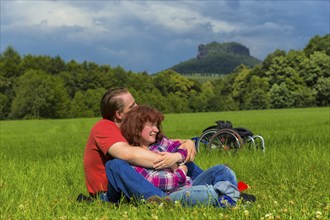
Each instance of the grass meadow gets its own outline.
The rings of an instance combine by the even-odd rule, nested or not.
[[[148,204],[127,204],[123,203],[117,206],[100,202],[89,204],[75,202],[79,193],[87,194],[83,173],[83,152],[90,128],[99,118],[55,120],[39,120],[1,121],[1,146],[0,161],[1,165],[0,196],[0,219],[97,219],[101,220],[116,219],[240,219],[330,219],[330,109],[326,108],[306,108],[304,109],[292,109],[224,112],[210,113],[167,114],[163,126],[164,133],[171,138],[190,138],[200,135],[202,130],[208,126],[215,125],[216,120],[230,120],[235,127],[245,127],[262,136],[265,140],[266,153],[256,150],[240,149],[237,154],[232,154],[215,152],[198,154],[194,161],[204,169],[220,163],[227,163],[236,173],[238,179],[247,183],[251,186],[246,192],[257,196],[257,202],[251,205],[240,204],[232,208],[223,209],[204,206],[188,208],[176,204],[172,207],[167,207]]]

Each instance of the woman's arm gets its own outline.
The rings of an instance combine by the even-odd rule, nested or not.
[[[166,167],[166,166],[162,164],[169,164],[180,163],[184,162],[187,156],[187,150],[185,149],[179,149],[180,143],[179,141],[175,141],[168,138],[164,136],[161,140],[154,144],[148,147],[150,151],[158,152],[165,157],[164,160],[159,162],[157,160],[154,166],[155,169],[162,169]],[[177,160],[173,160],[176,159],[169,153],[174,153],[178,155]]]
[[[153,168],[159,170],[170,167],[171,166],[177,163],[179,163],[183,162],[183,156],[178,152],[173,153],[165,152],[159,152],[158,154],[162,156],[161,160],[156,160],[154,163],[154,164]]]

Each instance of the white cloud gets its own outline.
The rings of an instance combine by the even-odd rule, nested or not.
[[[15,31],[25,31],[32,28],[36,31],[43,33],[52,33],[58,31],[62,28],[73,28],[72,33],[68,33],[68,39],[75,39],[92,40],[94,37],[97,40],[101,38],[116,39],[135,34],[145,35],[145,31],[151,32],[157,29],[176,34],[186,34],[201,29],[216,33],[227,33],[237,29],[234,24],[231,24],[225,21],[218,20],[205,16],[199,12],[197,7],[189,7],[189,4],[172,2],[139,2],[126,1],[120,2],[95,2],[103,6],[94,10],[90,7],[85,6],[92,6],[89,2],[80,4],[64,1],[15,1],[9,4],[5,2],[6,11],[6,16],[10,16],[10,22],[3,28]]]
[[[252,55],[261,59],[276,49],[302,48],[313,35],[329,33],[329,1],[233,1],[130,1],[30,1],[1,1],[1,49],[10,44],[19,50],[23,47],[27,53],[31,53],[35,51],[54,54],[73,59],[78,58],[96,62],[101,61],[113,62],[124,67],[129,67],[133,70],[147,69],[154,71],[166,68],[179,62],[196,56],[198,45],[214,41],[223,42],[235,41],[241,43],[249,48]],[[93,48],[93,53],[88,52]],[[162,57],[161,63],[158,58]]]
[[[13,18],[11,25],[15,27],[33,26],[37,26],[43,24],[50,28],[54,27],[65,26],[90,26],[92,21],[87,17],[91,16],[86,12],[81,10],[82,9],[72,7],[64,2],[40,1],[36,2],[26,1],[14,1],[12,2],[7,2],[3,3],[4,5],[9,4],[7,10],[11,10],[6,14],[11,14],[12,20]]]

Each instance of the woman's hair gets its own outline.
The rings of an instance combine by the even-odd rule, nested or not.
[[[123,99],[120,96],[123,94],[129,93],[129,91],[127,89],[123,88],[111,88],[113,89],[109,89],[103,96],[100,103],[100,111],[103,118],[106,119],[113,121],[114,121],[114,117],[116,113],[116,111],[121,112],[123,111],[125,106],[124,105]]]
[[[121,124],[121,131],[123,135],[127,140],[130,145],[140,146],[142,142],[142,140],[141,133],[144,127],[147,122],[152,123],[156,123],[159,130],[159,131],[156,137],[156,142],[160,140],[163,136],[161,129],[161,123],[164,119],[164,117],[162,113],[155,109],[145,105],[140,105],[135,107],[127,113],[126,114]]]

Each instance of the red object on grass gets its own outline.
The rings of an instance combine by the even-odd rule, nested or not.
[[[249,187],[250,186],[245,183],[241,181],[239,181],[238,184],[238,190],[241,192],[249,188]]]

